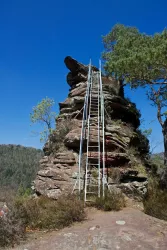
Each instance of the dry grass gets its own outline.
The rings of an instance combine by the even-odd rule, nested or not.
[[[57,201],[44,197],[42,197],[34,199],[19,199],[16,201],[16,205],[15,205],[19,215],[25,225],[31,227],[29,228],[51,229],[59,229],[68,226],[74,222],[79,221],[81,221],[85,219],[85,213],[83,203],[77,199],[74,195],[67,195],[69,196],[64,196],[60,197]]]
[[[25,228],[22,223],[21,220],[17,219],[13,213],[6,216],[7,217],[0,218],[0,249],[3,247],[10,246],[8,245],[13,245],[17,243],[19,243],[20,239],[24,237],[25,229]]]
[[[160,219],[167,220],[167,192],[166,190],[162,190],[160,189],[158,183],[160,182],[154,178],[153,178],[149,180],[148,189],[148,191],[146,196],[143,202],[144,206],[144,210],[146,214],[156,217]]]
[[[26,230],[25,230],[27,226],[30,229],[60,229],[70,225],[74,222],[78,222],[83,221],[86,217],[83,202],[78,200],[78,198],[73,195],[62,196],[59,200],[53,200],[45,197],[33,198],[27,197],[25,196],[21,197],[17,197],[15,202],[11,208],[7,216],[0,219],[0,248],[19,243],[20,239],[24,237]]]
[[[92,205],[98,209],[106,211],[118,211],[125,207],[125,201],[124,196],[120,191],[119,193],[115,191],[110,191],[106,190],[105,192],[105,196],[104,197],[96,198],[94,203]]]

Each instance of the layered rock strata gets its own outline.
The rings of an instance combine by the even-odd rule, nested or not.
[[[109,186],[119,188],[129,195],[136,193],[139,197],[145,193],[147,181],[145,167],[145,160],[149,149],[147,140],[138,130],[140,123],[140,114],[135,105],[124,97],[124,90],[121,82],[109,77],[102,76],[103,89],[105,102],[105,145],[106,155],[105,159],[107,176]],[[40,162],[41,168],[34,182],[34,187],[37,194],[44,195],[57,199],[63,193],[72,191],[77,175],[79,149],[83,107],[87,84],[88,66],[82,64],[70,57],[65,57],[65,64],[70,71],[67,76],[67,82],[70,87],[69,93],[67,99],[63,102],[59,103],[60,111],[57,121],[56,129],[50,137],[44,148],[45,156]],[[91,140],[92,146],[97,140],[96,127],[95,132]],[[86,139],[84,142],[85,148],[83,155],[83,162],[86,155]],[[95,67],[93,67],[94,72],[99,70]],[[96,155],[92,149],[92,153],[96,159]]]

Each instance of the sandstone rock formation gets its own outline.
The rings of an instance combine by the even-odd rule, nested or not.
[[[149,150],[148,141],[140,132],[138,128],[140,124],[140,114],[135,105],[124,97],[124,90],[121,82],[109,77],[103,76],[102,78],[105,103],[105,133],[106,155],[106,168],[109,186],[118,188],[122,190],[130,196],[135,193],[140,196],[145,193],[147,181],[145,168],[146,158]],[[65,58],[65,64],[70,71],[67,76],[67,82],[70,87],[69,95],[64,102],[59,103],[60,109],[60,113],[57,119],[57,124],[56,129],[50,137],[44,148],[45,157],[40,161],[41,167],[34,182],[34,187],[37,194],[47,195],[49,197],[56,198],[63,193],[72,191],[77,176],[78,160],[80,137],[82,121],[82,111],[87,82],[88,66],[81,64],[69,56]],[[96,140],[97,132],[92,139],[92,144]],[[95,66],[92,70],[99,71]]]

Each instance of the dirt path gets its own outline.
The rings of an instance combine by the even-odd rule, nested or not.
[[[167,222],[162,221],[149,216],[136,209],[132,208],[125,208],[124,210],[117,212],[103,212],[95,210],[91,210],[87,221],[79,224],[76,224],[69,228],[66,228],[60,231],[42,234],[42,236],[37,235],[37,239],[33,239],[25,244],[21,246],[17,246],[14,250],[113,250],[117,249],[124,250],[134,250],[138,249],[142,250],[149,249],[156,249],[167,250]]]

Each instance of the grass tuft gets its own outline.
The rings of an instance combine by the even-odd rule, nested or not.
[[[148,191],[146,197],[145,197],[143,202],[144,206],[144,212],[149,215],[153,216],[160,219],[167,220],[167,191],[159,188],[159,182],[155,178],[151,178],[149,181],[148,186]]]
[[[105,192],[105,196],[103,197],[97,197],[93,203],[93,206],[100,210],[107,211],[118,211],[125,207],[125,201],[124,196],[121,192],[111,191],[106,190]]]
[[[81,221],[85,219],[85,213],[84,209],[83,202],[79,201],[74,195],[68,195],[66,196],[62,196],[57,200],[53,200],[46,197],[42,197],[42,196],[36,199],[19,199],[17,200],[15,205],[19,215],[26,226],[31,227],[29,228],[50,229],[59,229],[68,226],[74,222],[79,221]]]

